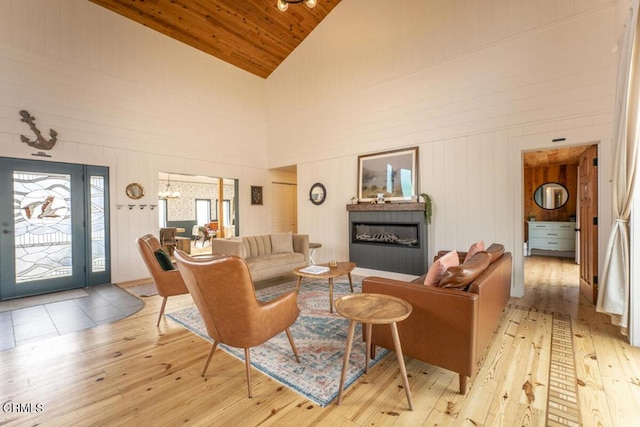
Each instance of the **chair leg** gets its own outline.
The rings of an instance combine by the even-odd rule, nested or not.
[[[252,399],[252,386],[251,382],[250,363],[250,351],[249,347],[244,349],[245,359],[245,365],[247,381],[248,391],[248,397]]]
[[[297,349],[295,346],[293,338],[290,332],[289,328],[288,328],[285,330],[289,341],[295,356],[297,362],[299,363],[299,356],[297,350]]]
[[[155,326],[159,327],[159,324],[162,318],[165,308],[168,297],[164,297],[160,310],[159,316],[157,321],[157,325]]]
[[[214,341],[211,348],[207,359],[204,366],[201,376],[204,377],[207,369],[214,353],[217,347],[218,343],[215,341]]]

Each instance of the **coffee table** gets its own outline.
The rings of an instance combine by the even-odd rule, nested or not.
[[[334,302],[338,313],[350,320],[342,371],[341,375],[337,405],[341,404],[344,385],[355,330],[356,322],[362,322],[365,329],[366,340],[367,346],[365,372],[368,372],[371,352],[371,336],[372,324],[390,324],[397,360],[399,365],[410,410],[413,410],[412,400],[406,370],[396,323],[407,318],[412,313],[412,306],[406,301],[400,298],[388,295],[371,293],[348,295],[339,298]]]
[[[320,264],[316,267],[326,267],[330,270],[320,273],[310,273],[302,271],[307,266],[297,268],[292,272],[298,276],[297,281],[296,292],[298,292],[301,285],[302,277],[312,278],[328,279],[329,289],[329,298],[330,312],[333,313],[333,279],[344,275],[348,276],[351,292],[353,292],[353,287],[351,275],[351,271],[356,267],[356,264],[352,262],[338,262],[335,267],[329,267],[329,264]]]

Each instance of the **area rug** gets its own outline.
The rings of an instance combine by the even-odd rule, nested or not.
[[[255,368],[321,406],[325,406],[337,397],[348,328],[348,320],[335,313],[329,313],[328,281],[304,279],[297,299],[301,312],[299,317],[290,329],[299,354],[300,363],[296,362],[288,340],[284,332],[278,335],[260,346],[251,349],[251,363]],[[365,344],[361,338],[361,325],[358,324],[346,377],[345,387],[351,385],[365,372]],[[192,332],[210,341],[199,313],[194,306],[177,312],[166,314],[167,317],[177,322]],[[268,301],[287,291],[295,289],[295,280],[256,291],[259,300]],[[334,280],[334,299],[350,293],[348,279]],[[240,360],[244,360],[243,350],[220,345],[222,349]],[[374,365],[390,352],[379,347],[375,359],[371,361],[370,366]],[[353,277],[354,293],[361,293],[361,278]],[[214,359],[211,369],[216,369]]]
[[[157,289],[153,281],[148,283],[144,283],[134,286],[122,287],[122,289],[138,297],[149,297],[157,295]]]

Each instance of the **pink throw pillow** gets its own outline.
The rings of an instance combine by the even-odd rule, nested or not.
[[[424,284],[427,286],[438,286],[441,279],[445,272],[449,267],[459,265],[459,259],[457,251],[454,250],[445,254],[436,260],[429,269],[425,277]]]
[[[464,263],[466,263],[471,257],[477,253],[485,250],[485,246],[483,241],[481,240],[477,242],[473,244],[472,244],[467,253],[463,262]]]

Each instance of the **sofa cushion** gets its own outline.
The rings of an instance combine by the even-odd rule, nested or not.
[[[483,241],[481,240],[472,244],[469,249],[463,261],[463,263],[468,261],[470,259],[477,253],[485,250],[485,246]]]
[[[504,254],[505,250],[504,245],[495,243],[491,244],[486,250],[486,251],[491,257],[491,263],[492,263],[498,259],[498,258]]]
[[[455,266],[459,264],[459,258],[457,253],[458,252],[454,250],[444,255],[436,260],[429,269],[426,275],[424,280],[424,284],[428,286],[438,286],[444,272],[450,267]]]
[[[273,254],[288,253],[294,253],[293,245],[293,241],[292,232],[287,232],[285,233],[276,233],[271,235],[271,249]]]
[[[448,268],[443,274],[439,283],[439,286],[443,288],[449,288],[464,289],[490,265],[491,261],[491,257],[486,251],[476,253],[471,259],[462,264]]]
[[[175,268],[168,254],[162,249],[159,249],[153,252],[157,260],[161,267],[164,271],[174,270]]]
[[[260,256],[270,255],[272,250],[271,247],[271,239],[270,235],[259,235],[257,236],[246,236],[241,238],[243,245],[244,250],[243,254],[245,258]]]
[[[304,254],[291,253],[289,254],[274,254],[266,256],[254,257],[250,257],[245,260],[251,270],[259,270],[269,268],[284,266],[294,263],[304,262]]]

